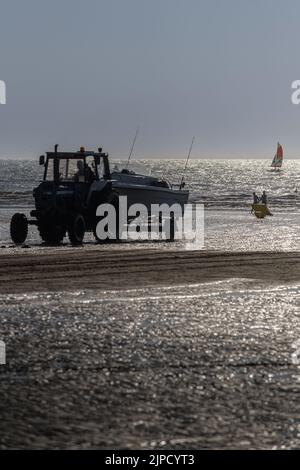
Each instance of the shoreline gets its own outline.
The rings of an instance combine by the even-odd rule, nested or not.
[[[173,286],[185,284],[210,282],[234,278],[245,278],[278,284],[300,281],[300,252],[230,252],[145,249],[119,249],[114,246],[113,250],[97,250],[84,247],[69,249],[65,251],[55,248],[50,252],[36,253],[14,253],[2,255],[0,261],[0,294],[51,291],[69,291],[81,289],[118,290],[142,287]]]

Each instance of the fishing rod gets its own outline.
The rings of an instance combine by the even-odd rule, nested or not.
[[[192,150],[195,138],[194,136],[193,136],[191,144],[189,150],[185,166],[183,174],[179,188],[181,189],[182,188],[184,184],[184,180],[185,174],[187,167],[188,163]]]
[[[161,179],[163,181],[165,176],[166,170],[166,166],[163,171],[163,173]]]
[[[139,126],[138,126],[132,143],[128,159],[126,165],[125,169],[126,168],[127,169],[132,155],[133,153],[134,148],[136,140],[138,136],[139,130]]]

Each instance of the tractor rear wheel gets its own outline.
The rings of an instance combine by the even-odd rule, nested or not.
[[[84,218],[81,214],[78,213],[73,215],[70,219],[68,226],[68,233],[69,239],[72,245],[81,245],[83,241],[86,229],[86,226]]]
[[[55,224],[57,223],[45,222],[40,222],[38,225],[38,230],[41,237],[44,242],[48,245],[53,245],[51,246],[59,245],[62,241],[65,235],[65,229],[60,225]]]
[[[27,237],[28,231],[28,223],[27,219],[25,215],[20,213],[15,213],[17,214],[14,214],[11,220],[10,227],[10,233],[12,241],[16,244],[23,244],[25,241]]]

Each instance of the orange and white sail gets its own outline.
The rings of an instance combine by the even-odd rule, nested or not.
[[[271,167],[278,168],[279,168],[282,166],[283,158],[283,149],[280,143],[278,141],[277,147],[277,151],[275,155],[271,164]]]

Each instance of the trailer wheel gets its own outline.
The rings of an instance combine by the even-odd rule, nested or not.
[[[27,237],[28,231],[28,223],[27,219],[25,215],[20,213],[15,213],[17,214],[14,214],[11,220],[10,227],[10,233],[12,241],[16,244],[20,244],[24,243]]]
[[[175,220],[174,215],[173,215],[170,220],[170,236],[169,240],[170,242],[174,242],[175,238]]]
[[[68,226],[68,233],[69,239],[72,245],[81,245],[83,241],[86,229],[86,226],[84,218],[81,214],[74,214],[71,218],[69,223]]]
[[[168,222],[169,224],[170,233],[168,238],[166,238],[167,243],[168,242],[174,242],[175,238],[175,234],[176,224],[175,220],[174,215],[170,217],[169,221],[167,221],[164,222],[167,226]]]

